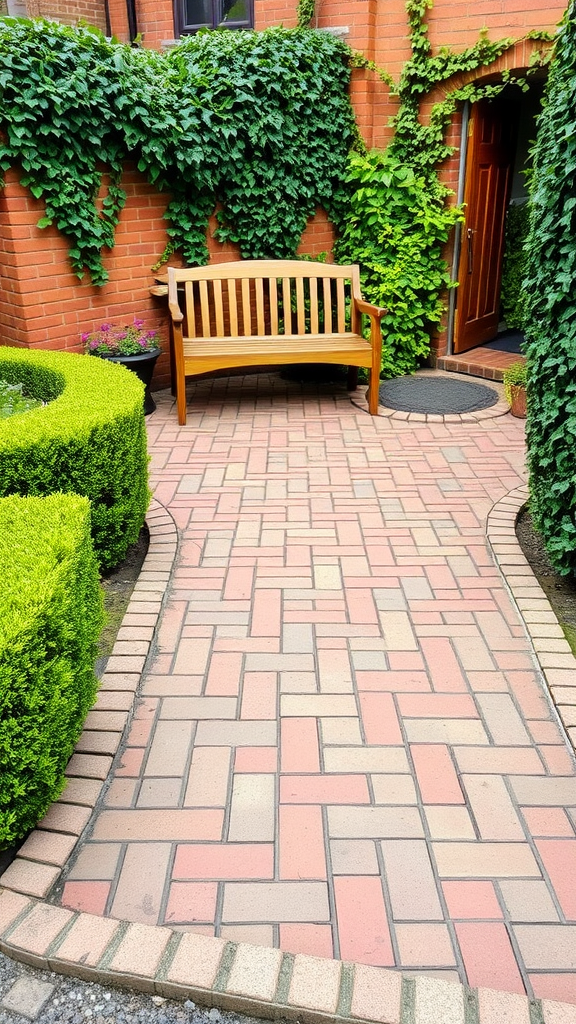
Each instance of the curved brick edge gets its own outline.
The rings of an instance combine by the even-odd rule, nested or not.
[[[475,412],[457,414],[430,414],[402,411],[379,405],[378,416],[387,419],[406,422],[410,424],[441,423],[455,424],[480,422],[500,417],[509,413],[510,409],[504,396],[503,385],[491,380],[484,382],[499,394],[498,402],[489,408]],[[362,386],[350,395],[352,403],[364,412],[368,412],[368,406],[367,395]],[[468,380],[470,375],[462,374],[456,375],[452,372],[429,369],[417,372],[420,376],[443,377],[463,379]]]
[[[528,500],[529,494],[527,486],[522,486],[513,490],[494,505],[488,517],[487,526],[487,536],[495,559],[506,581],[531,640],[540,666],[556,709],[572,745],[576,751],[576,658],[573,654],[552,608],[521,549],[515,529],[519,513]]]
[[[170,581],[178,545],[177,529],[171,514],[154,498],[146,516],[150,537],[149,548],[100,683],[96,701],[85,720],[84,729],[66,769],[67,782],[64,791],[23,844],[14,860],[0,877],[0,886],[35,897],[45,897],[55,883],[89,821],[107,778],[130,716],[134,698],[152,643],[159,616]]]
[[[191,998],[197,1003],[271,1019],[297,1020],[307,1024],[353,1021],[376,1024],[497,1024],[576,1024],[576,1006],[484,989],[472,990],[459,984],[425,976],[408,978],[392,970],[301,955],[284,954],[280,950],[155,927],[101,918],[38,902],[24,895],[0,889],[0,951],[32,966],[104,984],[120,986],[178,999]]]

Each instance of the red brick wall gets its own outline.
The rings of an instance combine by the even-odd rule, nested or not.
[[[167,313],[165,301],[150,296],[149,289],[156,277],[151,268],[163,251],[167,240],[163,215],[168,198],[156,192],[133,167],[127,167],[123,180],[127,198],[116,233],[116,246],[103,258],[110,279],[101,289],[76,278],[69,264],[67,242],[56,228],[38,229],[37,220],[44,215],[44,206],[20,186],[18,176],[14,171],[7,172],[5,188],[0,191],[0,343],[28,347],[82,351],[80,335],[106,321],[117,323],[130,322],[134,316],[145,319],[147,326],[159,329],[165,350],[156,367],[155,386],[168,384]],[[319,210],[304,232],[299,251],[315,256],[326,251],[331,259],[334,231],[324,211]],[[240,259],[238,248],[230,243],[219,243],[212,236],[217,224],[213,215],[208,230],[209,252],[214,263]]]

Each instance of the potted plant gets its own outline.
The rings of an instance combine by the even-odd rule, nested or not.
[[[526,390],[527,382],[527,365],[525,361],[517,361],[505,369],[503,375],[503,380],[505,393],[512,415],[521,418],[525,418],[527,414],[527,394]]]
[[[157,408],[150,392],[150,386],[156,361],[161,351],[158,342],[158,331],[145,329],[143,320],[135,318],[131,326],[117,327],[109,323],[102,323],[99,329],[81,335],[87,353],[123,365],[136,373],[145,386],[144,409],[145,416],[151,413]]]

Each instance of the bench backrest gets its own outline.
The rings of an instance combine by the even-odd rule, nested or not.
[[[358,332],[358,319],[353,296],[360,296],[359,268],[355,265],[343,266],[299,260],[257,260],[225,263],[187,269],[168,268],[169,304],[179,306],[184,316],[184,335],[189,338],[249,337],[286,336]]]

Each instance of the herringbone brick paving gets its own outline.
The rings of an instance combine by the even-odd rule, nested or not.
[[[69,872],[62,899],[64,905],[128,920],[170,926],[301,952],[430,973],[494,988],[576,1002],[576,776],[574,762],[541,680],[525,630],[487,547],[484,522],[492,505],[524,479],[523,424],[509,416],[466,422],[392,420],[368,416],[333,385],[306,389],[272,374],[201,383],[191,388],[188,426],[178,428],[169,395],[163,395],[149,424],[155,496],[168,507],[182,534],[179,557],[129,735],[90,835]],[[138,672],[140,634],[149,602],[138,622],[125,622],[119,638],[131,646]],[[121,693],[107,713],[123,709]]]

